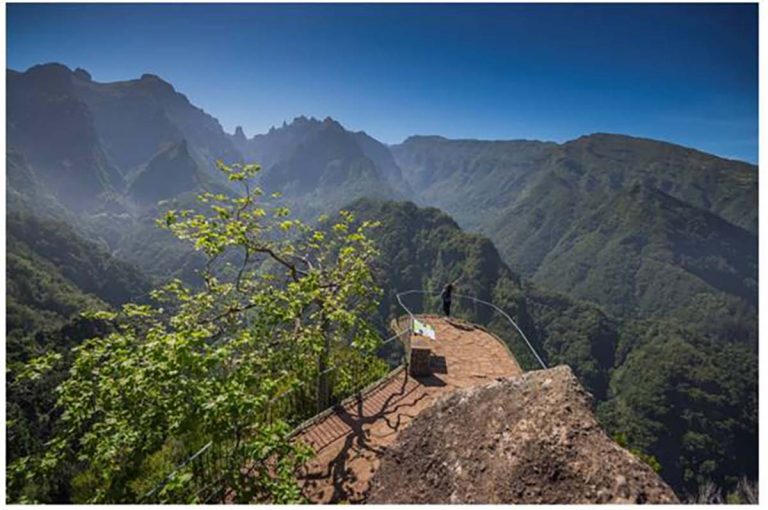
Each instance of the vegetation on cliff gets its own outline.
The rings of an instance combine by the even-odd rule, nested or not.
[[[382,224],[377,241],[381,254],[376,273],[385,291],[379,311],[382,317],[402,313],[393,296],[397,290],[428,289],[438,293],[443,284],[462,276],[457,292],[492,302],[513,316],[548,365],[568,364],[585,387],[595,396],[599,418],[609,432],[660,466],[660,474],[682,496],[695,497],[699,487],[712,482],[726,493],[735,489],[741,478],[757,479],[757,352],[752,333],[741,335],[724,333],[725,322],[713,321],[692,322],[686,318],[636,320],[610,314],[597,305],[548,290],[523,280],[505,265],[492,243],[482,236],[463,232],[451,218],[435,208],[419,208],[412,203],[360,200],[350,206],[360,219],[375,218]],[[529,368],[538,368],[517,334],[489,308],[455,299],[456,314],[490,326],[506,340],[520,361]],[[406,305],[415,311],[439,311],[438,297],[405,296]],[[735,318],[731,324],[748,324]]]
[[[236,198],[210,194],[200,195],[207,212],[169,210],[160,223],[181,239],[192,243],[207,259],[202,288],[192,288],[175,279],[152,293],[152,304],[125,304],[118,310],[89,313],[91,320],[107,322],[110,330],[73,347],[71,359],[52,351],[15,367],[10,385],[23,386],[39,379],[63,362],[71,362],[69,374],[57,388],[57,418],[51,438],[38,450],[14,460],[9,467],[9,497],[11,501],[131,502],[141,500],[145,493],[164,480],[170,470],[210,440],[228,452],[217,483],[230,489],[236,501],[290,502],[300,500],[293,473],[306,457],[303,448],[291,443],[287,435],[298,413],[313,413],[343,396],[343,382],[357,364],[366,367],[364,377],[379,378],[387,365],[371,361],[380,337],[369,320],[378,292],[369,267],[377,253],[369,237],[370,221],[352,227],[353,216],[346,212],[326,230],[315,230],[290,217],[286,208],[268,210],[259,203],[262,190],[246,183],[259,169],[256,165],[220,167],[231,181],[242,184],[246,193]],[[160,488],[160,497],[176,501],[197,501],[200,496],[192,472],[184,472]],[[277,397],[292,390],[315,404],[308,406],[274,406]],[[242,254],[238,266],[226,262],[229,251]],[[299,229],[301,241],[291,240],[285,233]],[[327,374],[334,365],[334,380]]]

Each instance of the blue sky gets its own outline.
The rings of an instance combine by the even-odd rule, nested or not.
[[[758,141],[757,6],[753,5],[575,5],[461,5],[457,4],[379,5],[31,4],[7,4],[7,66],[21,71],[35,64],[54,61],[87,69],[98,82],[131,79],[148,72],[161,76],[220,121],[228,132],[242,124],[248,136],[301,115],[336,118],[349,129],[363,130],[386,143],[396,143],[413,134],[438,134],[452,138],[569,140],[592,132],[613,132],[667,140],[733,158],[756,162]]]

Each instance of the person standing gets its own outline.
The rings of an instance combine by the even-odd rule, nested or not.
[[[445,316],[450,317],[451,300],[451,296],[453,288],[453,284],[449,283],[442,289],[441,296],[443,305],[443,309]]]

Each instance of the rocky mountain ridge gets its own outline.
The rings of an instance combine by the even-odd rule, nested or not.
[[[87,251],[97,250],[106,268],[128,261],[161,282],[175,276],[194,283],[201,262],[199,254],[154,225],[165,209],[195,208],[198,191],[232,192],[213,169],[213,160],[257,162],[264,168],[255,183],[264,187],[264,199],[288,206],[306,221],[350,207],[363,219],[383,220],[377,240],[382,250],[383,279],[382,320],[394,312],[393,289],[436,288],[464,273],[467,290],[511,312],[552,363],[568,363],[599,403],[598,415],[612,433],[624,434],[629,444],[659,458],[665,479],[683,494],[708,480],[733,488],[741,474],[756,477],[757,405],[757,167],[671,144],[621,135],[595,134],[567,142],[451,140],[434,136],[415,136],[396,146],[384,145],[365,133],[346,130],[337,120],[302,117],[249,139],[241,128],[228,135],[215,118],[195,106],[171,85],[154,75],[113,83],[95,83],[87,71],[49,63],[21,72],[8,70],[7,183],[9,213],[45,218],[44,226],[66,221]],[[9,243],[9,259],[18,262],[10,275],[22,305],[43,312],[60,302],[62,321],[84,300],[76,290],[89,292],[73,274],[61,275],[26,243]],[[30,324],[28,309],[16,306],[20,324]],[[283,192],[283,198],[270,199],[273,191]],[[21,285],[26,278],[37,290]]]

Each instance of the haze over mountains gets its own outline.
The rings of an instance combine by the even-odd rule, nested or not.
[[[513,269],[545,286],[602,304],[611,312],[638,317],[674,314],[675,309],[696,307],[705,316],[723,306],[731,312],[745,303],[752,308],[756,303],[757,170],[753,165],[727,160],[667,143],[620,135],[594,134],[569,142],[448,140],[437,136],[415,136],[390,148],[362,132],[349,132],[336,120],[299,117],[289,124],[249,138],[239,128],[234,135],[226,134],[216,119],[190,103],[185,96],[157,76],[145,75],[137,80],[101,84],[92,81],[88,72],[51,64],[34,67],[23,73],[8,71],[8,145],[15,158],[9,174],[11,192],[41,188],[55,195],[64,206],[88,216],[119,216],[124,235],[96,231],[115,250],[150,272],[157,272],[145,261],[126,252],[132,230],[145,228],[142,212],[155,209],[157,202],[204,189],[222,191],[226,185],[214,171],[214,160],[257,162],[265,167],[259,183],[269,191],[282,191],[285,202],[304,218],[332,212],[358,198],[406,199],[445,210],[463,227],[489,235]]]
[[[40,333],[33,348],[23,347],[23,339],[66,323],[80,307],[99,302],[116,304],[146,296],[148,278],[161,282],[175,276],[194,282],[200,257],[154,224],[164,209],[193,207],[196,192],[233,193],[215,169],[215,161],[260,163],[264,170],[254,183],[306,220],[350,206],[362,217],[385,220],[380,239],[385,291],[381,315],[393,314],[392,290],[440,286],[446,279],[465,274],[467,290],[509,308],[551,361],[568,363],[603,405],[604,420],[663,461],[667,480],[678,489],[695,487],[691,478],[702,472],[697,449],[718,442],[717,466],[707,475],[719,481],[756,473],[756,459],[743,451],[756,444],[756,403],[751,413],[757,342],[757,167],[664,142],[610,134],[591,134],[569,142],[452,140],[436,136],[414,136],[397,145],[387,146],[363,132],[351,132],[336,120],[299,117],[264,134],[226,133],[217,120],[156,75],[115,83],[95,83],[86,71],[48,63],[22,72],[7,70],[7,183],[9,222],[9,320],[23,359],[33,350],[51,348]],[[663,412],[647,411],[655,400],[669,398],[663,385],[636,396],[631,387],[666,356],[690,356],[697,372],[682,376],[665,365],[659,378],[673,387],[677,401]],[[678,401],[688,402],[705,421],[689,416],[670,425]],[[733,405],[740,405],[746,418],[711,431],[706,424],[734,414]],[[745,373],[731,375],[721,356],[747,360]],[[668,450],[694,428],[698,436],[671,454]],[[730,402],[717,401],[717,393],[725,387],[735,395]],[[687,391],[703,381],[710,385],[705,392]],[[658,422],[672,431],[662,437],[654,426]],[[61,252],[83,255],[61,259]]]

